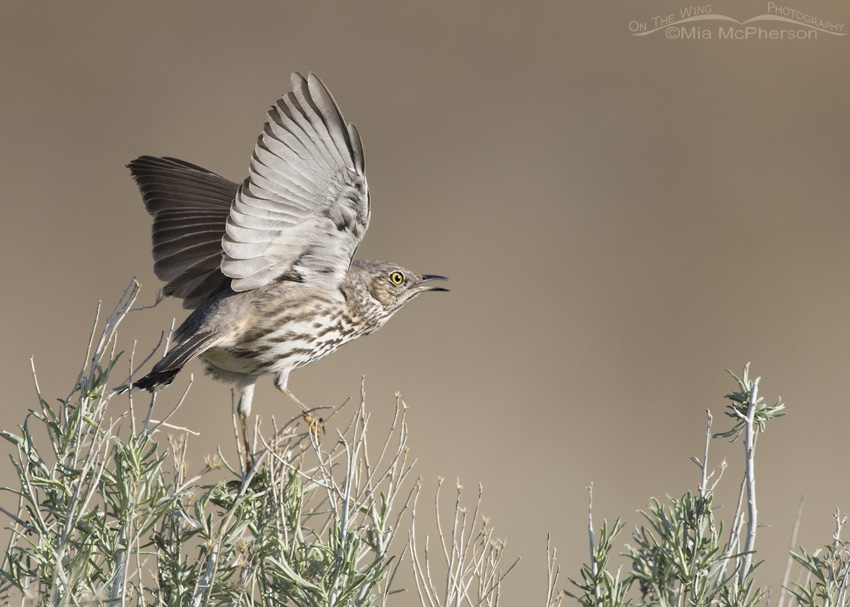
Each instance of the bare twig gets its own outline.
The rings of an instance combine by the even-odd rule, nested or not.
[[[557,565],[557,550],[550,545],[551,536],[547,534],[546,546],[547,562],[547,591],[545,607],[559,607],[563,601],[564,595],[557,588],[557,584],[560,572],[560,565]]]
[[[757,527],[757,511],[756,502],[754,458],[755,450],[755,435],[754,418],[758,400],[758,385],[761,378],[757,378],[750,383],[749,404],[746,419],[746,427],[744,435],[745,463],[745,477],[747,492],[747,532],[744,550],[743,565],[739,573],[739,578],[742,584],[748,575],[752,560],[752,553],[754,549]]]
[[[792,529],[789,547],[789,552],[781,584],[779,597],[777,607],[783,607],[784,600],[788,592],[787,588],[793,562],[792,553],[796,549],[797,535],[805,501],[805,497],[803,495],[800,500]]]

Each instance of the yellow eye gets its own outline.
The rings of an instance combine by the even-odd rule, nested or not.
[[[402,273],[398,272],[393,272],[390,276],[390,278],[391,282],[395,285],[401,285],[404,281],[404,277]]]

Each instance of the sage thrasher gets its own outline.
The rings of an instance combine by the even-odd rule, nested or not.
[[[240,185],[198,166],[175,158],[142,156],[128,165],[152,219],[154,274],[166,283],[163,294],[182,298],[184,308],[195,309],[175,332],[176,344],[133,388],[152,390],[171,381],[187,362],[199,355],[211,376],[241,388],[238,410],[242,426],[250,412],[255,381],[262,375],[274,374],[275,387],[301,404],[286,388],[290,372],[326,356],[349,341],[380,329],[403,305],[425,291],[446,291],[430,282],[446,278],[434,275],[420,275],[389,262],[352,259],[370,221],[370,198],[365,177],[363,148],[357,128],[346,123],[331,95],[318,76],[291,75],[292,90],[275,103],[255,147],[248,178]]]

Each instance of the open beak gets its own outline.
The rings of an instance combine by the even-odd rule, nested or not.
[[[431,281],[443,281],[448,280],[446,277],[437,275],[422,275],[422,280],[415,286],[419,292],[432,291],[449,291],[449,289],[437,286],[424,284]]]

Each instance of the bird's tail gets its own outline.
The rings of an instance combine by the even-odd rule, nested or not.
[[[170,384],[186,363],[208,349],[217,336],[215,330],[202,333],[198,333],[181,342],[169,351],[151,370],[147,375],[133,383],[133,389],[143,389],[153,392],[156,387]]]

